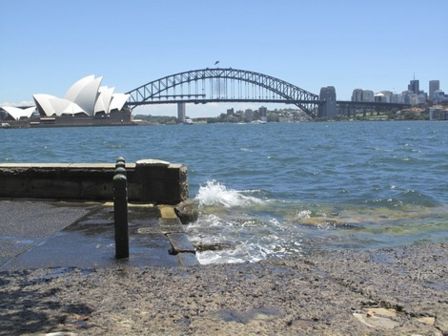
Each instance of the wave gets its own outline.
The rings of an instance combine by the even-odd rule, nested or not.
[[[210,180],[200,186],[195,200],[199,205],[199,218],[193,223],[189,224],[186,230],[194,246],[198,249],[197,253],[198,261],[203,264],[255,262],[271,257],[284,257],[290,255],[303,255],[307,250],[317,248],[374,247],[381,243],[393,244],[432,235],[428,228],[433,226],[436,233],[446,228],[447,211],[438,201],[427,194],[413,189],[405,189],[396,184],[387,184],[387,189],[379,188],[374,192],[347,203],[333,202],[326,203],[287,199],[279,197],[279,193],[267,192],[263,189],[238,190],[230,188],[215,180]],[[373,200],[371,196],[380,196]]]
[[[414,190],[410,189],[408,190],[402,191],[394,195],[389,195],[389,197],[380,198],[374,199],[368,199],[362,202],[367,205],[372,205],[376,207],[381,206],[389,208],[405,207],[409,206],[432,207],[436,207],[442,204],[436,199],[428,195],[421,192]],[[398,190],[396,186],[392,185],[390,190],[394,191]]]
[[[202,185],[201,185],[195,198],[196,201],[198,201],[200,207],[211,206],[215,206],[219,205],[227,208],[236,207],[243,207],[258,204],[262,204],[265,202],[261,199],[253,196],[244,195],[244,193],[251,193],[254,191],[240,191],[228,188],[224,185],[220,183],[215,180],[211,180]]]

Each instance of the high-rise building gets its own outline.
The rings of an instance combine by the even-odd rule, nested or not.
[[[417,95],[418,103],[419,104],[425,104],[427,101],[427,94],[423,92],[421,92]]]
[[[416,79],[412,80],[411,80],[409,85],[408,86],[408,91],[410,91],[415,94],[418,94],[420,90],[419,89],[419,80],[414,80]]]
[[[433,94],[433,102],[437,104],[439,103],[448,102],[448,95],[444,95],[446,94],[441,90],[436,90]]]
[[[374,93],[372,90],[354,89],[352,94],[351,101],[356,102],[373,102],[374,100]]]
[[[411,104],[411,95],[414,95],[414,93],[410,91],[404,91],[400,94],[402,95],[403,103],[406,104]]]
[[[246,122],[251,122],[254,118],[254,111],[251,109],[246,109],[244,112],[244,118]]]
[[[435,91],[440,90],[440,81],[438,80],[430,80],[429,83],[429,98],[432,102],[433,96]]]
[[[375,93],[374,100],[375,98],[375,102],[383,103],[387,103],[391,101],[388,101],[388,95],[387,97],[384,93],[380,92],[376,94]]]
[[[374,92],[371,90],[363,90],[362,97],[362,101],[367,102],[374,102]]]
[[[354,102],[359,102],[363,101],[363,90],[361,89],[354,89],[353,91],[351,100]]]
[[[404,99],[403,95],[398,93],[399,94],[394,93],[390,98],[390,102],[393,103],[404,103]]]

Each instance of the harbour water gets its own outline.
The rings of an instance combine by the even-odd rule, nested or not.
[[[190,197],[199,203],[200,215],[198,221],[188,226],[190,238],[204,251],[198,253],[201,263],[254,261],[273,256],[305,254],[312,249],[368,248],[394,246],[426,240],[439,241],[448,239],[448,122],[355,122],[280,124],[231,124],[156,126],[25,129],[0,130],[1,151],[0,162],[113,162],[117,156],[124,156],[129,162],[144,158],[156,158],[168,161],[185,163],[189,170]]]

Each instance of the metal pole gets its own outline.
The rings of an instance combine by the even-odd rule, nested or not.
[[[115,257],[118,259],[125,258],[129,258],[129,240],[128,225],[127,184],[127,179],[125,175],[121,174],[116,174],[113,178],[114,202],[114,216],[115,238]]]

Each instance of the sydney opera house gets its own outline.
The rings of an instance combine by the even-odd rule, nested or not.
[[[105,86],[101,86],[102,77],[97,77],[94,75],[89,75],[75,82],[68,90],[63,98],[58,97],[47,94],[33,94],[34,106],[23,108],[7,106],[0,106],[0,118],[5,121],[29,122],[31,126],[40,124],[71,125],[104,124],[108,122],[113,123],[126,123],[130,122],[131,116],[130,110],[126,108],[125,104],[128,98],[128,94],[118,93],[114,93],[114,88]]]

